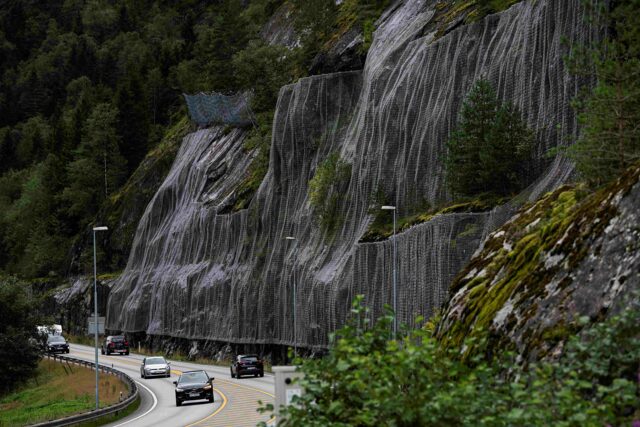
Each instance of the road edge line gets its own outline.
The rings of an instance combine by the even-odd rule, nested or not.
[[[152,395],[154,402],[152,406],[148,411],[141,415],[137,417],[120,424],[118,424],[113,427],[119,427],[141,418],[147,415],[152,411],[154,410],[157,405],[158,401],[157,397],[153,391],[149,388],[138,381],[135,381],[138,385],[143,387],[145,389]]]

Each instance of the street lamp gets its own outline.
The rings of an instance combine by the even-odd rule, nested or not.
[[[96,410],[99,410],[99,384],[98,361],[98,315],[97,292],[97,274],[96,251],[96,231],[107,231],[109,227],[103,226],[99,226],[97,227],[93,227],[93,248],[94,270],[94,305],[95,349],[95,374],[96,378],[95,385],[95,402]]]
[[[393,334],[394,338],[397,338],[397,290],[396,275],[397,253],[397,249],[395,232],[396,228],[396,206],[391,206],[386,205],[381,207],[382,210],[389,210],[393,211],[393,289],[392,293],[393,307],[394,316],[393,321]]]
[[[295,264],[292,269],[293,281],[293,330],[294,352],[294,356],[297,355],[297,332],[296,309],[296,292],[295,269]],[[285,240],[296,241],[294,245],[294,252],[293,254],[295,258],[295,251],[297,244],[296,238],[291,236],[285,236]]]

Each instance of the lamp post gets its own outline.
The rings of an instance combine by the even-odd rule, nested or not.
[[[396,275],[397,253],[396,238],[395,234],[396,230],[396,206],[390,206],[386,205],[381,207],[382,210],[389,210],[393,211],[393,284],[392,297],[394,317],[393,318],[393,334],[394,338],[397,338],[397,282]]]
[[[293,330],[294,352],[294,358],[297,354],[297,336],[296,301],[296,292],[295,269],[295,264],[292,269],[293,281]],[[296,241],[294,244],[294,257],[295,255],[295,251],[297,244],[296,238],[291,236],[286,236],[285,239],[287,240]]]
[[[94,306],[95,348],[95,409],[99,410],[99,382],[98,359],[98,315],[97,292],[97,273],[96,250],[96,231],[105,231],[109,229],[105,226],[99,226],[97,227],[93,227],[93,249],[94,271]]]

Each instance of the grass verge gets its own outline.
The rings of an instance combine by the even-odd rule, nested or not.
[[[78,424],[78,427],[96,427],[112,423],[128,416],[133,413],[139,408],[140,404],[140,398],[138,397],[135,402],[128,406],[125,410],[114,413],[89,422]]]
[[[23,387],[15,392],[0,398],[0,426],[18,426],[48,421],[92,410],[95,406],[94,394],[95,388],[95,374],[93,370],[76,365],[69,365],[44,359],[39,364],[36,376],[26,381]],[[102,374],[99,379],[100,407],[108,406],[119,401],[121,392],[124,397],[128,394],[128,388],[126,384],[116,377]]]

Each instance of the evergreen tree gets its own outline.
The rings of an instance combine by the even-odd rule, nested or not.
[[[511,194],[526,185],[532,160],[533,135],[521,118],[518,109],[509,104],[500,104],[496,94],[488,80],[479,80],[474,86],[463,103],[459,123],[447,143],[447,155],[445,161],[446,178],[452,192],[460,196],[472,196],[484,193],[503,195]]]
[[[63,191],[63,198],[68,202],[67,211],[72,216],[80,218],[89,218],[98,211],[99,207],[109,194],[118,188],[123,179],[126,163],[119,150],[119,137],[116,131],[118,110],[109,104],[103,103],[96,106],[87,120],[83,129],[83,135],[80,147],[75,151],[74,161],[67,167],[69,186]]]
[[[575,161],[577,170],[583,178],[593,185],[601,185],[620,175],[627,168],[640,160],[640,76],[640,31],[635,20],[640,12],[640,0],[621,1],[612,12],[602,9],[593,12],[594,22],[601,27],[608,28],[608,34],[601,42],[589,47],[576,48],[569,59],[569,66],[575,73],[588,76],[597,81],[596,86],[588,94],[577,99],[574,105],[579,114],[578,119],[582,127],[580,136],[577,142],[568,148],[568,156]]]
[[[148,139],[150,131],[150,106],[146,91],[141,79],[140,70],[132,69],[131,74],[122,80],[116,93],[116,103],[118,114],[116,124],[118,134],[120,138],[120,145],[119,150],[127,161],[129,173],[133,172],[139,163],[145,156],[149,148]]]

